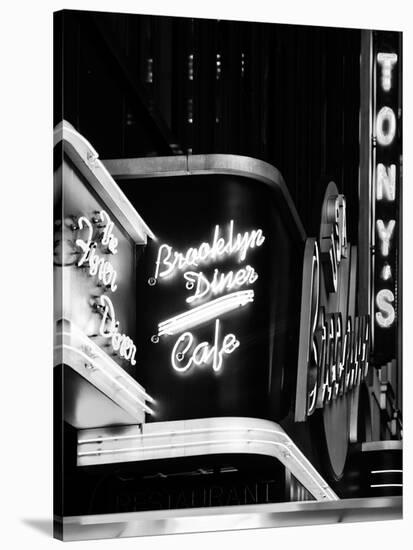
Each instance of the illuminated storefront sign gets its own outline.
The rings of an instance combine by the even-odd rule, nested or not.
[[[155,344],[161,336],[179,335],[172,348],[171,363],[174,370],[181,373],[192,371],[192,367],[210,365],[215,373],[222,369],[225,356],[232,354],[241,344],[234,333],[222,334],[220,317],[245,306],[254,301],[254,290],[240,290],[228,293],[223,296],[214,297],[236,288],[253,285],[258,280],[258,275],[254,268],[249,265],[243,265],[236,269],[224,272],[215,267],[212,277],[208,277],[201,271],[196,271],[192,268],[206,267],[234,257],[238,264],[246,260],[249,250],[262,246],[265,240],[262,229],[260,229],[234,234],[234,220],[230,220],[225,237],[219,225],[215,226],[211,243],[203,242],[197,247],[192,247],[183,252],[175,251],[171,245],[163,244],[158,249],[154,277],[147,280],[150,286],[174,276],[178,272],[182,274],[185,289],[191,293],[185,300],[192,308],[159,323],[157,335],[153,336],[152,340]],[[187,329],[192,329],[213,321],[214,328],[212,342],[204,341],[198,342],[195,334]]]
[[[373,264],[374,282],[374,295],[372,300],[374,319],[374,349],[376,362],[381,363],[388,361],[395,357],[395,349],[397,338],[398,309],[399,255],[398,245],[399,239],[399,216],[401,171],[401,119],[399,77],[401,68],[398,42],[398,38],[390,33],[376,33],[374,48],[374,69],[375,81],[373,101],[373,162],[374,232],[373,238],[374,248]]]
[[[349,424],[353,400],[362,381],[366,379],[369,370],[371,330],[369,315],[358,316],[356,307],[357,271],[357,247],[347,242],[346,219],[346,202],[344,196],[339,194],[335,184],[331,181],[326,190],[322,207],[319,239],[308,238],[305,246],[302,281],[300,331],[295,410],[295,422],[308,421],[308,429],[313,430],[314,436],[322,439],[324,461],[339,479],[343,475],[350,437]]]
[[[137,332],[139,339],[136,354],[140,381],[157,402],[156,418],[147,418],[148,422],[176,421],[197,418],[240,416],[278,420],[286,415],[291,406],[291,393],[296,367],[300,294],[296,291],[301,279],[303,236],[296,215],[282,190],[281,177],[276,169],[268,179],[269,166],[262,163],[262,176],[254,174],[261,168],[259,161],[237,158],[237,171],[245,163],[245,174],[212,173],[171,175],[149,178],[118,178],[121,189],[133,204],[139,205],[139,212],[150,224],[156,238],[140,251],[136,273]],[[161,209],[156,200],[161,195],[164,205]],[[183,159],[167,159],[174,165]],[[201,157],[192,156],[191,161],[199,162]],[[202,212],[193,206],[203,204]],[[148,162],[137,158],[137,165]],[[112,299],[110,289],[106,294]]]
[[[357,255],[356,247],[351,247],[347,242],[346,219],[346,202],[344,196],[338,194],[335,184],[329,183],[323,204],[320,237],[320,254],[317,239],[307,239],[304,256],[300,343],[296,412],[296,421],[302,421],[313,414],[317,408],[322,408],[360,384],[367,374],[369,365],[369,353],[370,325],[368,316],[355,316],[355,279]]]
[[[85,239],[77,238],[75,242],[77,247],[81,249],[82,253],[76,266],[86,268],[90,276],[96,277],[97,284],[102,288],[104,293],[107,289],[114,293],[117,289],[117,272],[109,260],[97,253],[98,246],[102,255],[118,254],[118,239],[113,235],[114,224],[106,211],[102,210],[90,221],[86,216],[81,216],[78,220],[78,232],[84,235]],[[130,362],[131,365],[136,365],[136,346],[132,339],[125,334],[121,333],[112,300],[105,294],[101,294],[93,303],[93,307],[103,316],[99,326],[99,335],[110,340],[112,349],[121,357]]]

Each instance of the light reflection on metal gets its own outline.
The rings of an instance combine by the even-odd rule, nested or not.
[[[78,440],[78,466],[86,465],[145,460],[221,453],[249,453],[271,456],[281,461],[317,500],[338,500],[338,497],[291,439],[277,423],[253,418],[238,418],[230,417],[148,424],[144,424],[142,434],[134,427],[110,428],[105,431],[113,435],[108,437],[101,430],[84,430],[85,437],[80,436]],[[157,438],[158,442],[146,443],[148,438]],[[92,437],[97,433],[102,437]]]
[[[54,348],[55,354],[55,365],[66,364],[90,382],[128,412],[136,417],[140,410],[152,415],[154,411],[145,402],[155,403],[154,399],[147,393],[141,385],[137,382],[112,359],[95,344],[92,339],[88,337],[79,329],[71,323],[62,320],[62,330],[55,335],[58,343]]]
[[[377,60],[381,68],[381,83],[383,90],[387,92],[391,90],[392,84],[392,69],[396,62],[398,58],[397,54],[393,53],[386,53],[380,52],[377,56]]]

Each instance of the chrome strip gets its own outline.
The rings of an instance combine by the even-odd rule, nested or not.
[[[396,440],[387,440],[385,441],[379,441],[363,442],[361,448],[362,452],[377,451],[402,450],[402,441]]]
[[[278,169],[266,162],[253,158],[245,156],[225,154],[207,154],[203,155],[197,155],[165,157],[122,159],[109,159],[102,161],[113,177],[120,180],[191,175],[203,175],[224,174],[248,177],[262,182],[281,194],[301,240],[305,241],[306,235],[305,230],[283,178]]]
[[[133,240],[138,244],[146,244],[148,235],[152,240],[156,237],[121,190],[105,166],[99,159],[99,155],[90,143],[67,122],[63,120],[54,129],[53,135],[54,147],[63,140],[64,144],[64,151],[88,181],[98,195],[107,205]]]
[[[153,410],[145,402],[155,403],[155,401],[138,382],[134,379],[77,327],[69,321],[63,319],[59,321],[60,329],[55,335],[54,358],[54,366],[63,364],[67,365],[115,402],[120,407],[131,415],[138,423],[145,422],[145,413],[154,414]]]
[[[240,453],[270,456],[280,461],[317,500],[338,500],[337,496],[293,441],[277,423],[262,419],[238,417],[220,417],[180,421],[147,423],[141,426],[118,427],[82,430],[78,437],[77,465],[81,466],[149,460],[224,453]],[[157,438],[155,443],[146,440]]]
[[[67,517],[63,518],[55,517],[55,522],[62,527],[63,540],[79,540],[129,537],[136,536],[248,529],[303,525],[313,525],[367,521],[402,519],[402,497],[375,497],[323,502],[313,501],[200,508],[123,513],[103,514]]]

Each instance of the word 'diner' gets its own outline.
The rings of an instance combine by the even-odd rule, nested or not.
[[[195,289],[194,294],[185,300],[189,303],[195,301],[211,294],[215,295],[223,292],[232,290],[234,288],[238,288],[244,285],[251,285],[258,279],[258,275],[255,269],[248,265],[234,272],[223,273],[216,269],[214,270],[214,274],[211,281],[201,272],[189,271],[184,273],[184,277],[187,282],[186,287],[188,290]]]

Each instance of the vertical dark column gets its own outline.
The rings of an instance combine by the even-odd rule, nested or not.
[[[371,167],[372,149],[372,107],[371,103],[372,95],[372,31],[366,30],[361,33],[360,81],[360,132],[359,137],[360,149],[359,180],[358,184],[359,192],[359,204],[358,247],[359,252],[358,271],[358,309],[360,315],[370,314],[371,304],[370,294],[371,290],[371,245],[372,195],[371,191],[372,181],[372,171]]]

